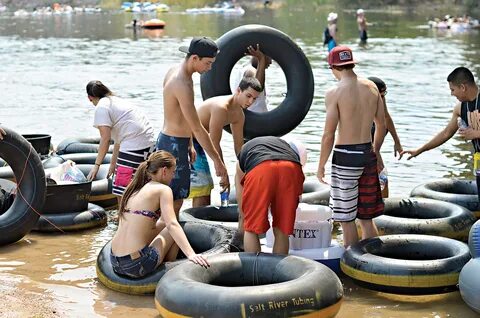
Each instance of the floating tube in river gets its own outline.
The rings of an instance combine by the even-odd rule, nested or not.
[[[343,287],[335,273],[325,266],[314,261],[294,256],[268,254],[262,253],[230,253],[209,257],[210,268],[204,268],[192,263],[185,263],[167,272],[158,284],[155,294],[155,304],[162,317],[199,317],[220,318],[227,317],[232,318],[239,317],[334,317],[340,309],[343,296]]]
[[[87,210],[80,212],[68,212],[52,214],[50,213],[42,215],[33,229],[34,231],[43,232],[77,231],[103,226],[107,224],[107,215],[104,209],[99,206],[89,203]]]
[[[385,209],[384,214],[373,219],[379,231],[380,235],[397,234],[419,234],[432,235],[446,237],[463,241],[467,241],[470,228],[475,222],[476,218],[470,211],[463,207],[452,203],[424,198],[409,198],[405,199],[399,198],[390,198],[385,200]]]
[[[470,258],[468,247],[465,243],[447,238],[428,235],[400,234],[402,235],[389,235],[365,239],[347,249],[342,258],[340,266],[343,272],[361,286],[366,288],[388,293],[417,295],[445,293],[457,290],[460,271]]]
[[[30,144],[21,136],[8,128],[0,127],[5,130],[6,134],[0,142],[0,157],[4,159],[11,167],[18,183],[17,194],[12,204],[9,209],[0,215],[0,246],[15,242],[19,240],[31,230],[36,223],[39,217],[38,211],[41,211],[44,203],[46,190],[46,180],[44,170],[39,156]]]
[[[447,179],[442,179],[438,180],[432,181],[419,185],[412,190],[410,195],[413,197],[423,197],[457,204],[466,208],[474,213],[477,219],[480,219],[480,204],[477,193],[477,186],[475,180]]]

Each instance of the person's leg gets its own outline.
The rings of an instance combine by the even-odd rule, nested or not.
[[[191,165],[190,184],[190,191],[189,198],[193,198],[192,205],[194,207],[200,207],[210,205],[211,201],[210,197],[211,195],[211,191],[214,187],[214,185],[209,166],[206,154],[204,150],[198,142],[194,138],[193,143],[197,156],[195,162]]]
[[[356,225],[354,219],[353,221],[345,222],[341,222],[342,229],[343,235],[343,243],[345,248],[346,248],[358,242],[358,234]],[[363,232],[363,227],[362,230]]]
[[[192,206],[193,208],[206,206],[209,205],[210,205],[211,201],[210,195],[206,196],[194,197],[192,201]]]
[[[174,201],[174,210],[177,217],[178,220],[179,212],[183,204],[183,199],[178,199]]]
[[[303,191],[304,174],[300,165],[296,163],[288,161],[275,161],[276,169],[275,174],[276,178],[273,183],[274,187],[274,192],[271,207],[272,216],[273,220],[272,224],[274,237],[273,253],[288,254],[289,248],[289,235],[293,233],[297,207],[299,202],[299,198]]]
[[[235,175],[235,183],[236,195],[238,210],[239,215],[238,220],[238,225],[237,232],[241,235],[243,235],[244,229],[244,218],[242,204],[243,186],[241,182],[241,178],[237,172]]]
[[[272,195],[272,188],[275,172],[272,166],[275,161],[265,161],[258,165],[246,174],[244,178],[242,196],[242,207],[244,214],[244,250],[252,252],[260,252],[260,246],[258,234],[265,233],[270,226],[268,220],[268,207],[270,206]]]
[[[176,259],[176,254],[174,258],[170,255],[170,251],[173,247],[174,243],[173,239],[166,228],[164,228],[153,240],[150,245],[154,247],[158,251],[159,255],[157,263],[157,266],[166,261],[170,261]],[[178,246],[177,249],[178,252]]]
[[[362,239],[378,236],[378,231],[372,219],[384,213],[384,204],[377,169],[377,161],[375,153],[371,152],[369,155],[369,161],[366,165],[363,173],[359,181],[359,187],[358,210],[357,217],[359,221],[362,233]]]
[[[359,221],[362,233],[362,240],[365,239],[378,236],[379,234],[375,224],[372,219],[359,219]]]
[[[289,236],[285,234],[279,229],[277,227],[273,227],[274,238],[274,242],[272,252],[276,254],[288,254],[289,250]]]
[[[245,231],[244,234],[244,251],[247,252],[252,252],[256,253],[261,251],[259,239],[257,234],[253,232]]]

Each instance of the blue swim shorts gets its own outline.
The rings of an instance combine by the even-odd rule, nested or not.
[[[134,278],[140,278],[145,276],[154,271],[157,267],[159,256],[158,251],[153,247],[147,245],[141,250],[128,255],[117,257],[110,250],[110,258],[114,272],[121,275],[128,276]]]
[[[188,156],[188,149],[190,138],[182,137],[176,137],[170,136],[160,133],[157,140],[156,147],[157,150],[164,150],[170,152],[176,159],[176,166],[177,164],[175,175],[171,182],[170,186],[173,192],[174,200],[184,199],[189,196],[190,188],[190,166]]]
[[[211,191],[214,187],[213,179],[212,179],[206,154],[204,150],[198,142],[194,138],[193,143],[197,155],[195,161],[192,166],[191,171],[191,179],[190,194],[189,198],[192,198],[206,196],[210,196]]]

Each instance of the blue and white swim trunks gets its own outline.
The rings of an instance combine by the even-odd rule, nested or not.
[[[193,139],[193,143],[197,156],[195,161],[192,166],[191,171],[191,177],[190,194],[189,198],[192,198],[206,196],[210,196],[211,191],[214,187],[213,179],[211,175],[207,158],[205,151],[197,141],[196,139]]]

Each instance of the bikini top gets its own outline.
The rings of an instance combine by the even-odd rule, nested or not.
[[[126,209],[125,208],[124,213],[129,213],[141,215],[154,219],[156,222],[160,217],[160,209],[157,210],[153,212],[148,210],[134,210]]]

